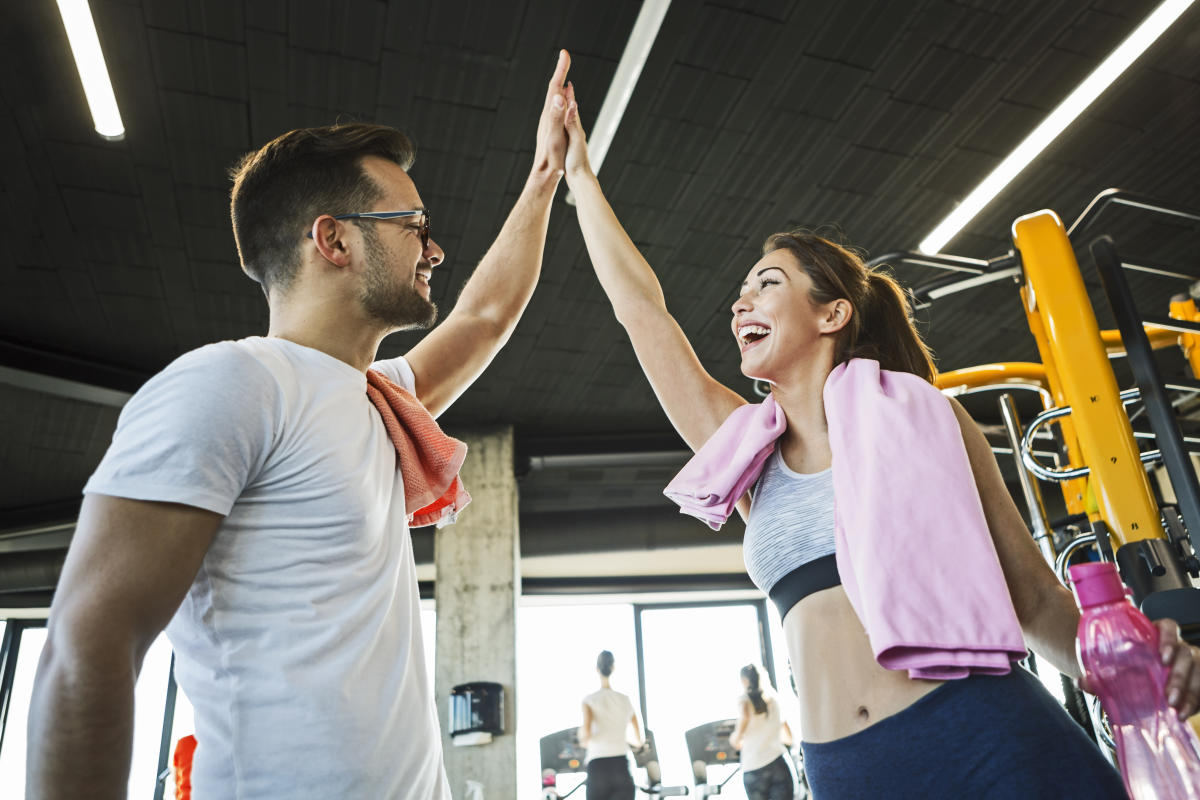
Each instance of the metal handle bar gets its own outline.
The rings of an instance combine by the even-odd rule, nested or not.
[[[1066,544],[1058,555],[1054,563],[1054,570],[1060,582],[1069,588],[1070,582],[1067,568],[1069,560],[1078,550],[1096,543],[1097,538],[1095,533],[1085,533],[1073,538]]]
[[[1040,427],[1053,420],[1072,414],[1072,406],[1063,406],[1046,410],[1031,420],[1022,438],[1021,447],[1022,460],[1027,469],[1041,479],[1052,482],[1060,482],[1087,475],[1091,472],[1089,467],[1067,468],[1056,468],[1048,467],[1038,461],[1033,449],[1033,440]],[[1175,391],[1196,392],[1200,386],[1191,382],[1183,382],[1171,381],[1163,384],[1166,389]],[[1138,401],[1142,395],[1137,387],[1121,391],[1120,396],[1123,405],[1127,406]],[[1140,461],[1145,464],[1161,459],[1160,450],[1152,450],[1140,453]],[[1153,433],[1133,432],[1136,439],[1154,439]],[[1200,446],[1200,438],[1192,437],[1184,437],[1185,443]]]
[[[867,267],[873,267],[889,262],[903,262],[936,268],[956,273],[935,279],[912,290],[913,307],[916,311],[928,308],[935,299],[1009,277],[1018,277],[1021,271],[1019,256],[1013,253],[987,260],[977,259],[940,253],[929,254],[912,251],[896,251],[868,260]],[[1200,213],[1161,202],[1151,197],[1110,187],[1096,195],[1067,231],[1068,237],[1074,240],[1093,226],[1107,208],[1120,205],[1200,223]],[[1161,265],[1126,263],[1122,262],[1124,268],[1195,282],[1198,276],[1184,274]]]
[[[1070,580],[1067,572],[1068,562],[1078,550],[1096,543],[1097,538],[1095,533],[1086,533],[1072,539],[1062,550],[1055,561],[1054,568],[1057,577],[1064,586],[1070,587]],[[1087,707],[1093,728],[1099,740],[1115,752],[1116,745],[1109,722],[1100,705],[1098,697],[1086,696],[1084,700]]]
[[[1114,188],[1110,188],[1098,193],[1066,232],[1073,240],[1076,234],[1082,234],[1092,227],[1106,209],[1115,205],[1123,205],[1168,216],[1180,217],[1195,222],[1200,222],[1200,215],[1193,211],[1164,203],[1154,198]]]

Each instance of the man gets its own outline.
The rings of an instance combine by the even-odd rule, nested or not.
[[[129,767],[134,683],[146,649],[168,622],[180,683],[195,705],[198,744],[192,780],[197,798],[449,798],[435,709],[423,660],[415,572],[408,529],[402,463],[377,408],[367,396],[367,375],[381,340],[395,330],[433,325],[429,278],[445,256],[429,233],[429,216],[408,174],[413,150],[401,133],[383,126],[347,125],[289,132],[247,157],[236,171],[232,199],[233,226],[244,270],[263,285],[271,311],[269,336],[219,343],[186,354],[148,382],[124,409],[110,450],[90,481],[54,602],[30,712],[27,796],[31,798],[124,797]],[[563,84],[570,61],[564,51],[547,90],[530,177],[510,216],[445,320],[403,358],[373,364],[377,373],[411,392],[434,417],[447,408],[481,373],[511,333],[537,282],[552,198],[564,167]]]

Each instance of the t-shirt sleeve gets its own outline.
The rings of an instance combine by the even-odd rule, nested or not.
[[[278,381],[264,365],[233,343],[222,343],[185,354],[145,384],[123,408],[109,449],[83,491],[139,500],[182,503],[227,515],[246,486],[261,469],[276,434],[276,421],[282,416],[282,394]]]
[[[377,361],[372,364],[371,368],[377,370],[394,383],[415,394],[415,375],[410,365],[403,356],[391,359]]]

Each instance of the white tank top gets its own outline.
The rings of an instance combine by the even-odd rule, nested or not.
[[[584,698],[583,703],[591,709],[593,717],[587,749],[587,759],[624,756],[629,748],[626,737],[627,728],[635,711],[628,696],[609,688],[602,688]]]
[[[781,735],[782,724],[778,700],[771,694],[764,692],[763,698],[767,705],[766,713],[756,713],[751,703],[751,716],[744,735],[740,759],[744,771],[749,771],[765,767],[782,755],[784,751]],[[749,695],[744,695],[743,699],[750,704]]]

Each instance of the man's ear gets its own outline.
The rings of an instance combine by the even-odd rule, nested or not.
[[[328,214],[317,217],[313,224],[311,231],[311,237],[318,252],[327,262],[336,267],[345,267],[349,264],[350,256],[345,238],[349,227]]]
[[[826,305],[826,312],[821,322],[821,333],[835,333],[842,330],[850,321],[854,313],[854,308],[846,298],[840,298]]]

